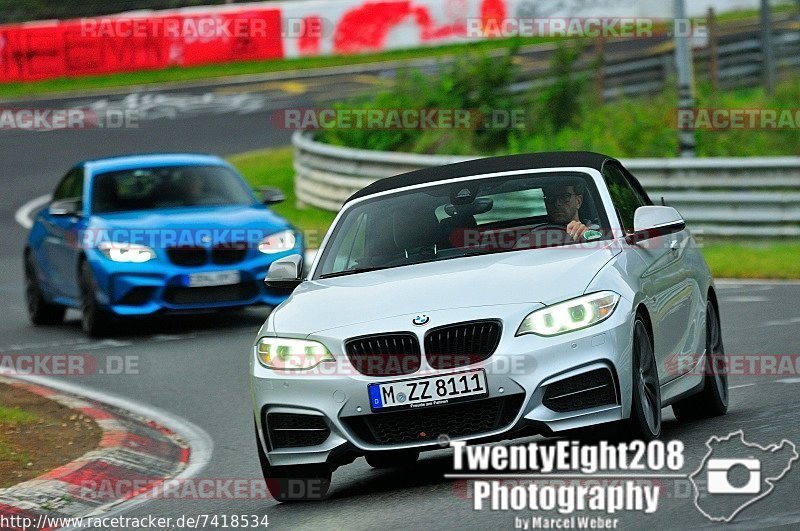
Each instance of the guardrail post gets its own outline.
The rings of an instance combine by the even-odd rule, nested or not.
[[[718,49],[719,29],[714,8],[710,7],[708,11],[707,19],[708,33],[708,61],[709,77],[713,91],[716,92],[719,88],[719,78]]]
[[[769,0],[761,0],[761,43],[764,78],[764,85],[766,92],[769,96],[773,96],[775,92],[776,78],[775,55],[772,31],[772,20]]]
[[[595,90],[598,102],[600,104],[604,103],[605,99],[604,92],[605,94],[605,37],[602,32],[595,39],[596,72],[595,75]]]
[[[694,88],[692,50],[690,46],[688,32],[691,27],[686,16],[685,0],[674,0],[674,6],[675,24],[674,22],[675,57],[678,76],[679,109],[693,109],[695,105]],[[681,157],[695,157],[696,141],[694,129],[680,129],[678,133],[679,137],[679,148]]]

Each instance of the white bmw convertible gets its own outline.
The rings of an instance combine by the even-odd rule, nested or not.
[[[720,415],[727,411],[728,397],[717,296],[710,272],[677,210],[654,204],[635,177],[613,158],[593,153],[549,153],[490,158],[418,171],[381,180],[352,195],[339,213],[306,276],[299,255],[273,263],[266,280],[269,285],[293,291],[289,299],[274,310],[260,330],[252,352],[250,379],[258,452],[271,492],[281,501],[325,497],[333,470],[363,455],[375,467],[395,466],[415,460],[421,451],[440,448],[448,440],[491,441],[538,433],[548,435],[586,431],[646,440],[660,437],[662,409],[670,405],[678,419]]]

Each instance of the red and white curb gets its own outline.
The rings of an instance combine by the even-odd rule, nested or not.
[[[113,508],[132,500],[166,480],[186,475],[191,456],[190,446],[185,439],[171,429],[155,421],[114,405],[31,382],[0,376],[0,381],[55,401],[94,419],[103,432],[97,448],[88,452],[76,460],[34,479],[0,490],[0,515],[17,515],[39,521],[39,516],[68,517],[104,514]],[[147,485],[138,492],[127,487],[132,481],[139,485]],[[104,485],[104,489],[98,492],[87,486]],[[205,448],[203,453],[210,454],[210,448]],[[117,483],[128,488],[116,488]]]

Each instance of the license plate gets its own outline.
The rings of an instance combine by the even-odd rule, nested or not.
[[[241,280],[241,275],[239,271],[222,271],[218,272],[196,273],[189,275],[189,287],[201,287],[218,286],[238,284]]]
[[[377,384],[369,384],[368,389],[372,411],[384,410],[390,408],[417,408],[441,405],[469,398],[474,398],[488,395],[488,389],[484,369],[444,375]]]

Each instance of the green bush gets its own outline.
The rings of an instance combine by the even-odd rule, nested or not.
[[[360,98],[337,104],[337,109],[438,109],[475,111],[477,116],[489,116],[494,111],[510,113],[520,106],[507,92],[517,75],[517,68],[513,61],[514,48],[501,58],[491,57],[484,54],[462,57],[452,64],[440,66],[442,73],[437,76],[427,76],[415,71],[400,74],[392,88],[379,92],[368,98]],[[436,153],[465,154],[477,151],[490,153],[505,150],[512,129],[504,128],[478,127],[470,130],[438,129],[324,129],[320,136],[323,141],[337,145],[376,150],[396,150],[420,153]]]
[[[441,75],[426,75],[416,72],[400,76],[395,85],[368,98],[342,103],[340,107],[374,109],[414,108],[477,109],[486,114],[496,109],[507,111],[523,108],[526,118],[523,128],[459,130],[401,130],[369,129],[324,130],[319,135],[320,140],[338,145],[375,150],[454,155],[493,154],[572,150],[588,150],[607,153],[619,157],[672,157],[678,154],[677,115],[677,91],[673,85],[661,93],[639,98],[623,98],[599,105],[594,94],[590,94],[588,80],[574,72],[574,63],[580,55],[580,47],[558,45],[551,61],[555,84],[514,98],[506,95],[518,72],[513,60],[515,49],[500,59],[481,56],[464,57],[451,66],[443,67]],[[737,129],[718,131],[696,131],[698,156],[741,156],[800,155],[800,136],[795,129],[776,130]],[[769,98],[760,88],[713,92],[706,84],[698,87],[697,108],[745,108],[796,109],[800,96],[800,78],[780,83],[776,96]]]

